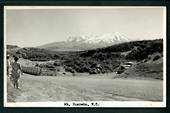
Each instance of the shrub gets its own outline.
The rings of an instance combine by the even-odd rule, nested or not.
[[[89,74],[98,74],[97,70],[94,68],[92,68],[89,72]]]
[[[39,64],[38,67],[45,68],[55,68],[55,66],[53,64],[49,63],[41,63],[43,64]]]
[[[74,70],[70,67],[65,66],[65,71],[73,73],[75,73],[75,70]]]
[[[48,62],[45,66],[48,68],[55,68],[55,66],[53,64],[49,63]]]
[[[153,61],[158,60],[160,58],[162,58],[158,55],[156,55],[153,59]]]
[[[138,60],[136,61],[141,60],[142,60],[146,58],[147,58],[148,55],[145,50],[140,47],[135,47],[128,55],[127,54],[125,58],[131,60]]]
[[[61,66],[61,62],[57,61],[56,61],[52,64],[55,66]]]
[[[117,74],[120,74],[124,72],[125,71],[125,67],[121,66],[120,66],[117,71]]]

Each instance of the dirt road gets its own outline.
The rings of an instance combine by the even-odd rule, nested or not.
[[[67,77],[63,77],[41,76],[34,76],[26,74],[24,74],[21,78],[20,85],[21,89],[20,90],[16,90],[12,88],[12,87],[8,85],[8,97],[10,97],[10,102],[12,97],[12,101],[17,102],[43,102],[54,101],[52,102],[59,101],[112,101],[133,101],[137,100],[152,101],[161,101],[163,96],[162,92],[163,88],[162,89],[163,82],[160,80],[132,80],[118,79],[100,78],[78,77],[72,77],[74,76]]]

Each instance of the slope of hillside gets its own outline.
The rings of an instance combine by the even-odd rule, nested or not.
[[[21,48],[19,46],[15,45],[7,45],[7,49],[14,49]]]
[[[124,55],[122,55],[125,59],[134,60],[142,60],[146,58],[147,58],[147,56],[156,52],[157,52],[161,53],[163,50],[163,39],[159,39],[155,40],[151,40],[137,41],[129,42],[118,44],[111,46],[103,48],[96,49],[84,51],[84,52],[79,55],[83,57],[88,57],[95,56],[101,54],[107,54],[107,55],[112,53],[116,53],[119,54],[118,58],[119,56],[120,58],[120,53],[124,53],[128,52],[127,53],[124,57]]]
[[[115,77],[118,78],[147,78],[158,79],[162,80],[163,78],[163,63],[140,63],[136,65],[135,65],[132,67],[128,69],[123,73]]]
[[[55,59],[59,57],[55,52],[44,49],[36,48],[21,48],[17,49],[7,49],[7,54],[11,55],[12,56],[16,56],[22,58],[31,60],[36,61],[46,61],[51,59]]]
[[[65,41],[61,42],[57,42],[51,43],[44,45],[36,47],[38,48],[42,48],[53,51],[79,51],[93,49],[101,47],[100,45],[94,44],[82,43],[74,42],[70,42]]]
[[[17,55],[17,56],[34,61],[40,61],[57,60],[51,65],[58,66],[62,66],[64,67],[66,71],[73,73],[77,72],[80,73],[88,73],[92,74],[105,73],[109,73],[117,71],[117,69],[122,63],[131,61],[136,62],[139,64],[140,62],[144,62],[143,65],[139,65],[140,66],[142,70],[142,67],[151,65],[151,69],[153,67],[153,69],[159,68],[160,70],[162,69],[163,55],[162,56],[163,50],[163,39],[159,39],[157,40],[153,40],[137,41],[118,44],[111,46],[103,48],[96,49],[83,51],[71,52],[60,51],[60,52],[37,48],[23,48],[18,50],[14,52],[8,51],[11,54]],[[156,62],[159,63],[158,67],[154,67],[157,64],[153,64]],[[151,64],[147,65],[144,63],[149,63]],[[129,73],[133,72],[133,67],[132,70]],[[160,76],[162,72],[163,71],[160,71]],[[134,68],[134,71],[136,71],[136,68]],[[157,77],[155,78],[160,78],[161,80],[161,77]]]
[[[163,80],[163,54],[158,52],[156,52],[150,55],[148,55],[148,57],[142,61],[139,62],[131,66],[131,67],[124,70],[124,73],[122,73],[114,77],[115,78],[149,78]]]

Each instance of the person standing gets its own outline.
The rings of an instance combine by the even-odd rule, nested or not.
[[[10,75],[10,79],[13,84],[14,88],[19,89],[19,80],[21,76],[22,72],[20,64],[18,62],[19,57],[18,59],[18,57],[14,57],[14,61],[15,62],[11,63],[11,67],[12,69]]]
[[[10,71],[10,60],[9,62],[10,57],[11,56],[7,55],[7,77],[9,77]]]

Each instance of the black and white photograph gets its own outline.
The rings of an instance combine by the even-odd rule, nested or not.
[[[4,107],[114,107],[166,107],[166,7],[160,6],[75,6],[5,6],[4,9],[4,99]]]

